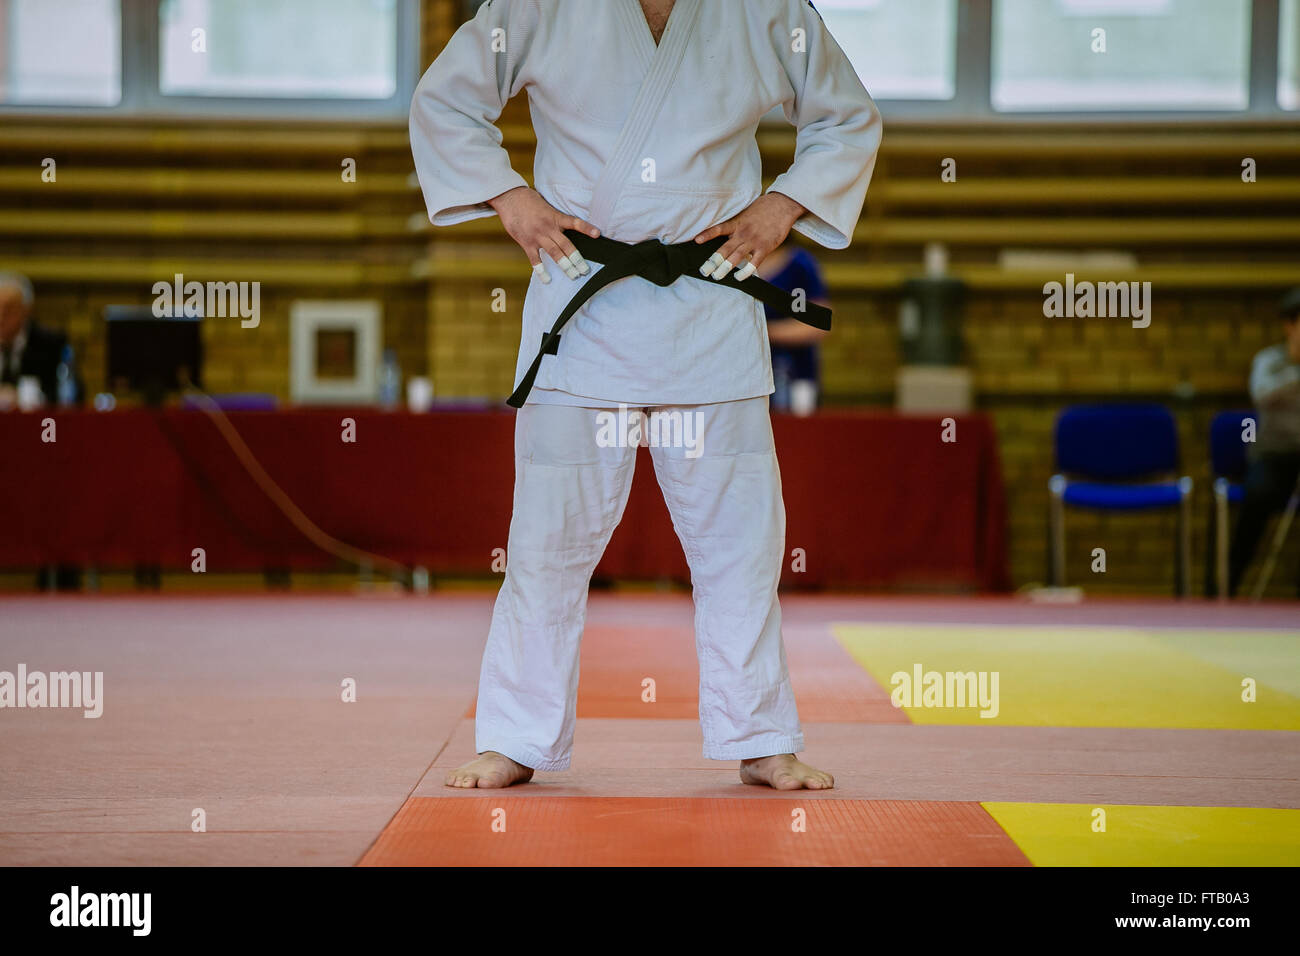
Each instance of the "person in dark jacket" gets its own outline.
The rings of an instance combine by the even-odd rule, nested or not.
[[[14,390],[22,377],[32,376],[38,379],[46,404],[55,404],[58,397],[58,367],[63,360],[68,343],[67,337],[59,331],[43,328],[32,319],[34,296],[32,285],[26,277],[16,273],[0,273],[0,387]],[[76,386],[76,398],[80,400],[81,388]]]
[[[0,408],[13,406],[16,398],[16,386],[21,378],[31,376],[38,378],[46,405],[57,402],[59,378],[58,370],[68,344],[66,336],[59,332],[42,328],[31,319],[35,292],[26,276],[15,273],[0,273]],[[81,573],[77,567],[61,565],[40,569],[35,583],[38,589],[76,590],[80,587]],[[79,402],[82,392],[73,371],[69,370],[74,375],[75,397]]]

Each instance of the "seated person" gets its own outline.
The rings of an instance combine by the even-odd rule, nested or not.
[[[12,406],[17,384],[21,378],[31,376],[38,379],[46,404],[55,404],[58,398],[58,367],[64,360],[68,342],[64,333],[43,328],[32,320],[34,293],[31,283],[25,276],[15,273],[0,273],[0,390],[5,391],[5,399],[0,405]],[[69,369],[74,377],[75,401],[80,399],[81,389],[75,378],[75,370]]]
[[[817,344],[826,333],[811,327],[788,315],[783,315],[764,304],[771,350],[775,389],[771,401],[772,410],[787,411],[791,406],[791,385],[795,382],[809,382],[815,390],[819,389],[820,373]],[[811,253],[799,245],[787,243],[772,252],[756,271],[761,277],[786,291],[803,289],[809,302],[827,305],[827,290],[817,262]]]
[[[35,296],[30,281],[24,276],[14,273],[0,273],[0,409],[13,407],[16,402],[16,387],[20,378],[30,376],[37,377],[47,405],[57,401],[59,380],[58,371],[60,363],[64,361],[67,339],[62,333],[41,328],[30,319]],[[52,586],[61,590],[74,590],[80,587],[80,572],[76,567],[61,566],[40,570],[35,584],[40,591]],[[80,400],[81,390],[72,369],[76,398]]]
[[[1229,595],[1235,594],[1272,514],[1283,509],[1296,487],[1300,466],[1300,291],[1300,286],[1287,294],[1280,309],[1286,341],[1264,349],[1255,357],[1250,374],[1250,391],[1257,410],[1257,435],[1244,485],[1244,495],[1233,536],[1229,557]]]

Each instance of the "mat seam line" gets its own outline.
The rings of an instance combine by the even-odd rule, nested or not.
[[[433,768],[440,756],[447,748],[459,725],[465,718],[459,717],[430,761],[398,806],[371,841],[366,846],[361,854],[351,865],[355,867],[360,865],[361,861],[371,852],[401,811],[409,803],[420,784]]]

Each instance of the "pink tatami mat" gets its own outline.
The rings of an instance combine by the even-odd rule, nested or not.
[[[103,671],[103,716],[93,720],[67,709],[0,709],[0,865],[269,864],[352,864],[397,810],[455,728],[474,684],[490,606],[481,597],[432,600],[321,597],[163,598],[23,598],[0,601],[0,669]],[[191,832],[194,809],[205,811],[207,833]],[[356,703],[341,701],[344,679],[356,681]]]
[[[800,796],[929,801],[1081,802],[1276,807],[1294,806],[1300,793],[1300,750],[1289,732],[887,725],[804,724],[807,747],[800,758],[831,772],[837,781],[833,791]],[[703,759],[698,724],[685,721],[580,719],[570,770],[543,774],[520,790],[543,796],[703,796],[768,797],[769,791],[739,783],[736,763]],[[415,793],[421,797],[465,796],[476,792],[444,787],[445,772],[474,756],[473,722],[464,720]]]
[[[0,709],[0,864],[354,865],[402,813],[417,829],[472,812],[484,794],[442,788],[442,775],[473,752],[471,707],[494,595],[486,592],[415,597],[335,595],[24,597],[0,599],[0,670],[103,671],[104,716],[92,721],[71,710]],[[983,833],[988,821],[970,808],[978,801],[1098,802],[1214,806],[1295,807],[1300,787],[1295,734],[1272,732],[912,725],[830,634],[830,623],[859,622],[1294,628],[1294,607],[1115,601],[1049,608],[1010,599],[785,598],[787,651],[808,744],[804,758],[835,773],[838,788],[826,793],[777,794],[738,783],[734,764],[703,760],[696,714],[691,605],[687,597],[598,594],[591,603],[577,739],[572,768],[509,793],[509,800],[562,799],[724,801],[688,804],[691,821],[732,812],[729,834],[769,812],[728,807],[771,800],[833,806],[850,830],[884,814],[896,824]],[[903,829],[891,849],[858,841],[855,859],[902,859],[924,845]],[[609,838],[620,847],[652,847],[655,830],[632,828]],[[640,708],[640,680],[653,675],[660,695],[654,715]],[[190,831],[195,808],[206,813],[207,833]],[[344,681],[356,682],[356,703],[341,701]],[[762,859],[795,861],[768,843]],[[589,804],[570,803],[563,814],[588,814]]]

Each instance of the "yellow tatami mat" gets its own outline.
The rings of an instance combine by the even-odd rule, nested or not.
[[[1036,726],[1300,730],[1300,697],[1296,694],[1300,655],[1300,633],[1264,630],[1179,632],[1109,627],[966,626],[962,625],[838,624],[833,629],[838,640],[887,692],[898,692],[909,720],[919,724],[974,724]]]
[[[984,807],[1036,866],[1300,866],[1300,809],[1166,806],[1097,806],[1085,804],[983,803]]]

